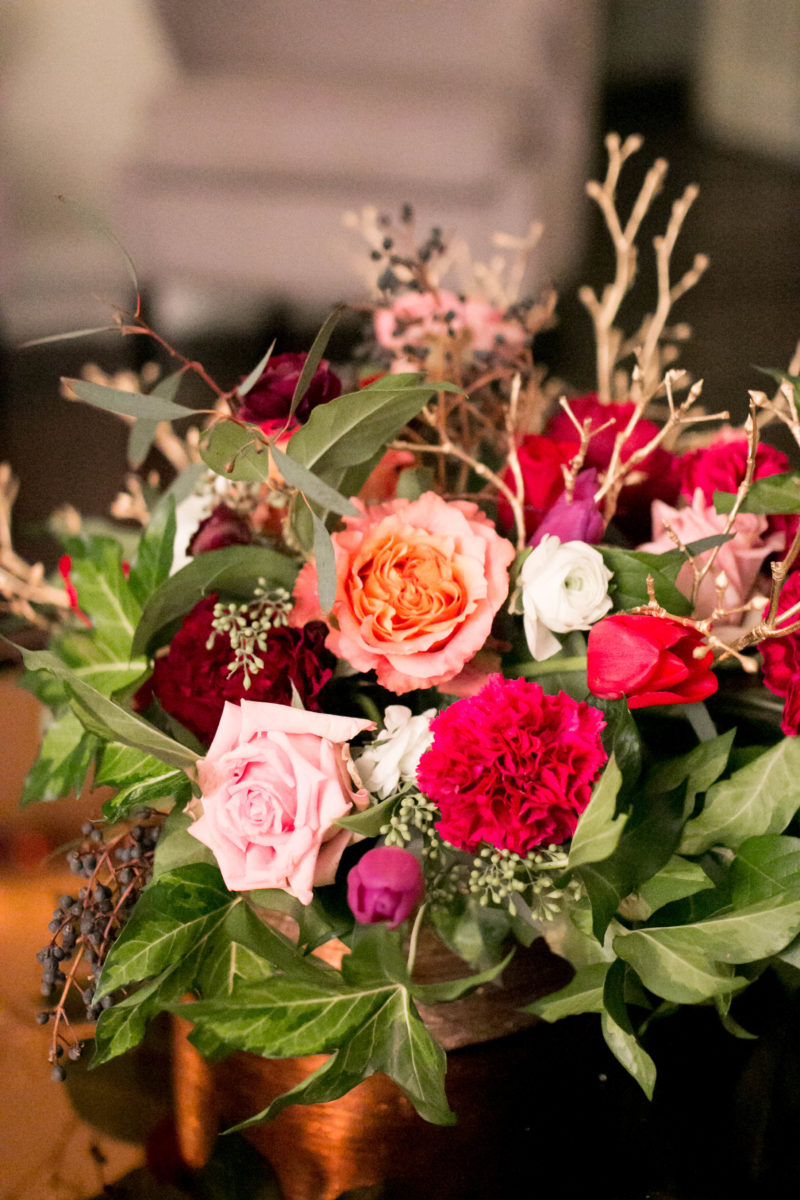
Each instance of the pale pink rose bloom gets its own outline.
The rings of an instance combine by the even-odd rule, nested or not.
[[[515,555],[512,543],[498,535],[492,522],[470,501],[446,501],[429,491],[414,501],[399,499],[366,508],[360,500],[354,501],[362,515],[344,518],[345,530],[332,534],[337,576],[336,596],[330,614],[320,612],[315,564],[306,564],[298,575],[291,623],[300,626],[313,619],[325,619],[331,628],[325,646],[359,671],[376,670],[379,683],[398,694],[442,684],[454,679],[485,644],[495,615],[508,593],[508,568]]]
[[[723,597],[723,608],[734,609],[746,603],[753,594],[760,570],[767,556],[784,548],[785,536],[781,530],[767,535],[769,522],[767,517],[753,514],[738,514],[734,524],[734,537],[720,547],[713,567],[701,582],[693,614],[696,619],[703,619],[711,615],[717,603],[716,578],[724,571],[727,582]],[[658,500],[652,503],[652,516],[654,540],[638,547],[641,551],[660,553],[675,548],[675,542],[665,530],[666,522],[684,545],[724,532],[727,517],[705,503],[702,490],[697,488],[690,506],[675,509]],[[678,575],[677,586],[687,597],[691,596],[693,577],[691,565],[687,562]],[[742,613],[724,619],[726,627],[738,627],[742,620]],[[696,557],[696,564],[701,568],[711,554],[710,550]]]
[[[411,292],[399,295],[389,307],[378,309],[374,316],[374,328],[377,342],[396,356],[391,368],[393,373],[414,369],[402,352],[405,346],[419,347],[434,338],[443,336],[448,328],[458,333],[465,329],[469,331],[471,348],[476,351],[489,351],[502,348],[511,353],[518,351],[524,344],[526,333],[519,323],[504,321],[502,311],[485,300],[473,298],[462,301],[450,291],[440,289],[436,294]],[[449,322],[443,319],[446,314],[450,316]]]
[[[368,792],[357,784],[348,744],[359,732],[376,728],[372,721],[313,712],[276,704],[244,700],[238,705],[227,702],[208,755],[198,763],[202,814],[189,828],[189,832],[213,852],[227,887],[238,892],[272,887],[287,891],[304,904],[311,902],[313,886],[332,883],[342,852],[354,835],[332,824],[336,819],[368,805]]]

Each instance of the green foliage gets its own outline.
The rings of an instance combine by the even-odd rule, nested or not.
[[[688,558],[678,549],[659,554],[601,546],[599,550],[602,555],[606,567],[613,572],[614,577],[610,586],[615,611],[627,610],[647,603],[649,598],[647,584],[648,576],[652,577],[656,599],[670,613],[684,617],[691,612],[691,603],[675,586],[676,578]]]
[[[764,515],[800,513],[800,472],[788,472],[789,473],[771,475],[754,480],[739,511]],[[727,513],[732,510],[736,500],[736,493],[717,492],[713,496],[714,507],[718,513]]]
[[[86,731],[73,712],[67,709],[51,721],[45,732],[37,758],[26,777],[20,802],[22,807],[37,801],[52,802],[72,794],[79,795],[85,783],[100,743],[94,735]]]

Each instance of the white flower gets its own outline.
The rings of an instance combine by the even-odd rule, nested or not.
[[[588,628],[608,612],[612,605],[607,586],[613,574],[605,567],[601,554],[593,547],[581,541],[562,542],[555,536],[545,535],[525,561],[520,573],[525,634],[532,657],[537,660],[547,659],[560,650],[560,642],[552,635]]]
[[[432,708],[417,716],[412,715],[412,711],[405,705],[391,705],[386,708],[384,715],[385,726],[372,743],[358,757],[357,768],[363,784],[369,791],[383,799],[387,798],[401,783],[414,780],[421,755],[430,747],[432,739],[429,727],[436,710]]]

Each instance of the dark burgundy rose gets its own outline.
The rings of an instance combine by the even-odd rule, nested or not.
[[[220,503],[212,511],[209,517],[202,521],[189,543],[188,555],[196,555],[233,545],[246,545],[252,542],[253,534],[247,520],[224,503]]]
[[[285,424],[295,389],[307,357],[307,354],[284,354],[271,357],[258,381],[243,399],[239,414],[244,421],[260,425],[265,432],[274,432]],[[316,406],[339,396],[342,390],[340,381],[324,358],[319,365],[294,416],[294,423],[303,424]]]
[[[306,708],[319,711],[319,692],[331,676],[335,660],[323,646],[328,629],[322,622],[311,622],[302,628],[276,627],[268,634],[266,650],[257,652],[265,665],[250,677],[250,688],[245,690],[243,672],[227,673],[233,656],[228,636],[216,633],[210,649],[207,645],[212,633],[213,612],[217,597],[212,595],[203,599],[189,612],[171,643],[167,654],[156,659],[152,679],[152,692],[166,711],[207,745],[212,741],[226,700],[236,703],[244,699],[290,705],[293,684]]]

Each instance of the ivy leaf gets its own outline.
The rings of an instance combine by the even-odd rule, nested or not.
[[[186,831],[193,820],[189,815],[176,806],[167,816],[155,850],[153,872],[153,880],[157,880],[160,876],[187,866],[201,863],[216,867],[216,861],[211,850]]]
[[[696,795],[706,792],[726,768],[736,732],[735,728],[721,735],[701,743],[684,755],[658,763],[647,775],[645,786],[647,791],[664,792],[671,791],[686,781],[686,812],[691,813]]]
[[[236,990],[246,984],[262,984],[274,974],[274,969],[266,957],[253,947],[261,945],[263,924],[246,903],[230,909],[223,924],[210,938],[196,975],[195,984],[204,998],[231,998]]]
[[[784,739],[732,774],[728,779],[713,784],[707,792],[704,807],[699,816],[687,822],[679,852],[695,856],[717,843],[735,848],[750,837],[770,833],[781,833],[797,811],[797,781],[800,774],[800,740],[793,738]]]
[[[95,780],[96,785],[111,785],[118,789],[117,793],[103,804],[103,814],[109,821],[114,822],[145,806],[155,807],[164,800],[171,799],[176,803],[184,804],[191,794],[189,781],[182,770],[167,768],[159,759],[128,746],[109,742],[103,747]]]
[[[466,896],[453,903],[434,909],[433,920],[439,934],[446,945],[472,967],[482,968],[496,964],[502,957],[511,924],[509,914],[504,910],[481,906],[475,896]]]
[[[685,555],[677,549],[658,554],[640,551],[629,551],[614,547],[598,547],[608,569],[614,573],[612,597],[616,611],[626,610],[648,603],[647,577],[652,576],[656,599],[669,612],[679,616],[688,615],[691,611],[691,603],[678,589],[675,582],[680,571],[687,561]]]
[[[601,1016],[601,1026],[604,1039],[611,1052],[641,1087],[648,1099],[652,1099],[656,1077],[656,1066],[652,1059],[641,1046],[633,1033],[620,1026],[608,1012],[604,1011]]]
[[[616,815],[616,798],[622,782],[622,775],[612,754],[594,790],[591,800],[579,819],[572,841],[567,865],[571,870],[584,864],[604,860],[613,852],[617,845],[627,820],[627,814]]]
[[[141,537],[136,561],[131,567],[128,583],[140,606],[144,605],[155,590],[169,578],[173,559],[176,530],[175,499],[171,496],[168,501],[155,509]]]
[[[731,898],[734,906],[745,906],[777,895],[796,884],[800,876],[800,838],[767,834],[747,839],[741,844],[730,870]]]
[[[606,724],[602,734],[603,744],[609,758],[613,757],[622,774],[620,793],[617,798],[617,806],[637,783],[641,772],[642,758],[642,740],[638,728],[625,700],[605,700],[591,696],[590,703],[602,712],[605,718]]]
[[[72,794],[80,795],[90,770],[100,743],[94,735],[86,731],[72,711],[68,710],[54,718],[46,728],[39,753],[24,782],[20,805],[24,807],[36,801],[52,802]]]
[[[90,1066],[94,1068],[131,1049],[141,1042],[149,1021],[171,1003],[177,1000],[191,988],[196,971],[197,955],[190,955],[175,961],[165,968],[156,978],[143,985],[102,1012],[95,1030],[94,1051]]]
[[[133,653],[139,655],[147,652],[164,629],[181,617],[201,599],[214,592],[237,599],[252,600],[254,580],[265,577],[268,586],[281,586],[291,592],[297,572],[297,564],[285,556],[265,547],[246,545],[213,550],[198,556],[164,582],[145,604],[133,641]]]
[[[133,634],[142,609],[122,569],[120,544],[113,538],[95,536],[90,538],[67,538],[64,546],[72,558],[71,577],[77,591],[80,607],[91,616],[92,624],[91,639],[106,660],[130,660]]]
[[[225,888],[218,870],[205,864],[195,864],[165,874],[145,887],[127,923],[114,943],[104,964],[96,993],[97,1001],[117,989],[159,974],[172,964],[195,952],[222,924],[231,906],[244,902]]]
[[[592,1012],[602,1012],[605,980],[611,964],[607,961],[585,965],[579,968],[570,982],[558,991],[540,998],[524,1007],[521,1011],[533,1014],[550,1023],[555,1022],[565,1017]]]

